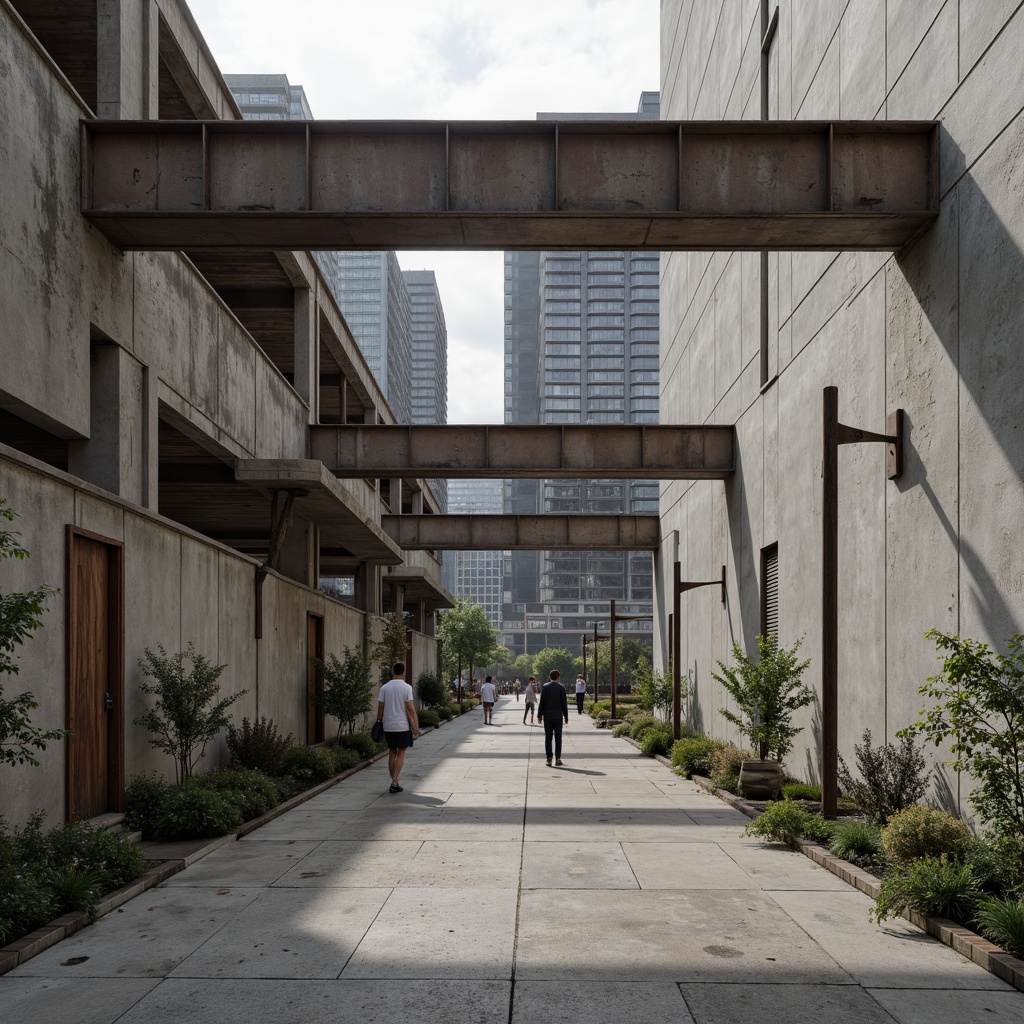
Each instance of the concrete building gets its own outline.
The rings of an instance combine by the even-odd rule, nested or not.
[[[43,617],[44,626],[20,651],[20,672],[6,692],[32,691],[41,705],[32,718],[41,729],[69,727],[74,735],[42,753],[42,767],[4,767],[0,814],[15,824],[42,807],[53,822],[119,809],[127,776],[172,766],[132,721],[144,711],[137,664],[145,648],[183,649],[187,643],[224,668],[221,693],[247,692],[232,708],[235,720],[267,715],[285,732],[313,742],[324,736],[323,713],[308,695],[319,686],[308,657],[358,646],[379,631],[383,610],[407,612],[413,673],[435,665],[434,610],[452,601],[440,585],[438,559],[428,550],[405,555],[380,527],[381,511],[439,511],[424,481],[338,480],[308,456],[310,430],[318,425],[396,420],[317,267],[306,252],[202,248],[186,251],[124,252],[91,227],[81,214],[81,123],[96,118],[240,120],[240,113],[185,5],[175,0],[119,4],[120,20],[101,19],[96,5],[52,6],[17,0],[0,10],[0,64],[5,70],[0,119],[19,146],[0,146],[0,283],[0,494],[19,515],[15,525],[31,559],[3,562],[4,593],[48,583],[63,588]],[[339,602],[317,587],[324,577],[351,580],[351,603]],[[217,763],[223,752],[213,743],[201,767]]]
[[[501,629],[504,560],[507,556],[501,550],[460,550],[444,552],[442,578],[447,588],[458,598],[463,598],[482,607],[494,629]],[[503,505],[503,481],[480,479],[474,480],[455,479],[448,481],[448,512],[452,514],[466,514],[476,516],[501,514]]]
[[[224,79],[244,119],[257,121],[272,120],[311,120],[313,115],[302,85],[291,85],[285,74],[227,74]]]
[[[618,251],[558,252],[509,252],[505,254],[505,423],[658,423],[658,254]],[[582,633],[593,632],[594,621],[607,620],[610,598],[618,600],[623,614],[650,615],[653,601],[653,562],[649,552],[514,551],[506,557],[505,601],[501,625],[505,644],[516,653],[534,653],[548,646],[580,650]],[[505,511],[514,514],[559,513],[646,513],[658,510],[658,487],[654,481],[519,479],[506,482]],[[642,120],[658,118],[658,92],[643,92],[636,113],[596,114],[538,114],[538,120]],[[622,629],[650,637],[651,622],[623,623]]]
[[[923,635],[932,627],[985,640],[1001,649],[1007,637],[1024,629],[1024,480],[1024,434],[1020,431],[1024,304],[1024,214],[1020,149],[1024,131],[1024,13],[1015,2],[830,3],[677,1],[662,3],[661,115],[668,120],[939,120],[938,217],[924,235],[895,253],[683,252],[663,255],[661,283],[661,409],[663,422],[736,424],[737,470],[727,483],[679,482],[662,486],[658,649],[666,662],[673,560],[682,562],[683,579],[713,579],[726,565],[727,604],[709,589],[683,594],[681,664],[693,690],[689,706],[692,724],[722,736],[724,693],[710,677],[717,659],[728,662],[733,640],[750,650],[765,620],[774,618],[783,645],[803,639],[810,684],[820,687],[822,666],[822,388],[838,385],[841,422],[885,434],[887,414],[902,407],[909,432],[900,479],[886,480],[884,445],[855,443],[839,449],[839,749],[847,758],[866,727],[878,742],[913,721],[924,702],[916,690],[937,670],[935,648]],[[789,767],[816,779],[819,724],[809,710]],[[965,780],[947,776],[937,792],[956,805],[965,794]]]

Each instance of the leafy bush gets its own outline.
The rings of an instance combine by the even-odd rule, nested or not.
[[[280,736],[274,721],[263,716],[251,724],[247,718],[243,718],[240,729],[229,724],[227,735],[227,746],[232,762],[242,768],[261,772],[268,776],[278,775],[281,771],[281,758],[284,752],[292,743],[292,734],[285,737]]]
[[[887,858],[897,864],[904,864],[920,858],[946,855],[952,859],[961,859],[967,848],[970,834],[964,822],[942,810],[921,805],[916,805],[894,813],[881,832],[881,841]]]
[[[423,709],[418,712],[418,720],[421,727],[435,726],[439,725],[440,719],[437,713],[429,709]]]
[[[617,737],[630,736],[632,723],[628,721],[623,721],[616,725],[613,731],[613,736]]]
[[[195,764],[204,754],[207,743],[230,724],[227,708],[247,692],[243,690],[213,703],[219,692],[218,680],[226,665],[215,666],[196,651],[190,642],[184,651],[169,656],[162,645],[157,645],[157,654],[147,648],[139,663],[143,676],[155,679],[156,683],[138,682],[142,692],[156,697],[155,705],[143,715],[133,720],[134,724],[143,725],[153,734],[150,745],[167,753],[174,759],[176,781],[181,785],[191,777]],[[185,671],[185,662],[191,663],[190,671]]]
[[[1014,838],[989,835],[983,838],[973,838],[967,843],[962,859],[970,865],[980,885],[985,892],[998,897],[1024,895],[1024,846]]]
[[[106,879],[104,872],[95,869],[63,868],[50,872],[50,883],[55,900],[64,912],[86,912],[89,916],[90,921],[95,919],[95,910],[100,898],[105,891]]]
[[[133,775],[125,788],[125,816],[124,825],[128,830],[141,832],[145,838],[149,838],[154,834],[155,824],[167,794],[172,787],[162,775],[154,771]]]
[[[725,746],[723,741],[704,736],[698,736],[678,740],[672,745],[671,756],[673,767],[677,769],[687,777],[695,774],[702,775],[707,775],[710,771],[709,759],[712,752]]]
[[[380,748],[373,740],[368,732],[360,732],[346,735],[341,737],[340,744],[344,748],[356,751],[361,759],[367,759],[373,756]]]
[[[329,747],[333,761],[333,768],[334,774],[339,774],[352,768],[359,764],[363,760],[358,751],[340,746]]]
[[[976,913],[976,920],[981,933],[1013,956],[1024,958],[1024,897],[1015,899],[986,898],[980,901]]]
[[[868,823],[850,821],[837,823],[833,828],[830,844],[831,852],[842,859],[851,860],[860,856],[877,856],[881,851],[881,836],[878,828]]]
[[[904,869],[891,872],[882,879],[876,905],[871,912],[872,919],[878,922],[912,909],[923,914],[946,917],[961,922],[972,921],[982,894],[970,865],[952,860],[944,855],[939,857],[926,857],[910,862]]]
[[[930,770],[926,766],[924,757],[910,735],[903,735],[899,746],[889,743],[877,748],[871,748],[871,730],[865,729],[862,743],[854,745],[855,756],[861,779],[854,779],[843,758],[839,756],[838,779],[844,794],[851,798],[867,815],[869,820],[883,826],[895,812],[914,805],[926,792]]]
[[[638,742],[642,740],[645,733],[664,724],[652,716],[644,715],[635,719],[631,724],[628,731],[631,738]]]
[[[667,679],[663,673],[651,666],[644,657],[637,662],[633,686],[636,704],[643,710],[649,713],[654,713],[671,708],[673,703],[673,685],[671,679]],[[623,703],[633,703],[624,699]]]
[[[442,704],[435,709],[436,713],[441,721],[450,721],[458,712],[453,710],[452,706],[448,704]]]
[[[709,753],[708,761],[712,773],[724,773],[738,776],[742,762],[754,758],[753,751],[737,747],[731,744],[727,744]]]
[[[221,768],[195,780],[198,786],[228,795],[236,803],[243,818],[247,821],[265,814],[280,801],[279,793],[272,779],[260,772],[234,768]]]
[[[243,821],[240,808],[230,793],[223,793],[202,787],[191,781],[184,786],[170,789],[161,805],[154,827],[154,838],[164,841],[171,841],[194,838],[213,837],[224,835],[239,827]]]
[[[826,820],[817,812],[806,812],[801,829],[801,837],[814,842],[830,845],[836,826],[836,822]]]
[[[1020,724],[1024,719],[1024,635],[1013,635],[1007,642],[1008,655],[996,655],[985,644],[932,630],[926,635],[935,641],[938,649],[946,651],[941,675],[930,678],[918,692],[936,703],[928,710],[921,712],[921,720],[903,731],[907,734],[921,734],[937,746],[951,738],[952,768],[969,773],[977,783],[969,799],[980,819],[1002,835],[1024,840],[1024,743],[1020,742]]]
[[[469,712],[476,706],[476,702],[471,699],[465,699],[460,702],[460,713],[464,714]]]
[[[672,747],[674,740],[671,730],[663,725],[659,728],[649,729],[644,733],[640,743],[641,749],[644,754],[652,757],[656,755],[667,756]]]
[[[48,880],[31,870],[26,870],[21,864],[7,864],[0,867],[0,944],[4,944],[27,933],[60,915],[59,905]]]
[[[100,893],[121,887],[139,876],[143,871],[144,858],[141,848],[132,842],[128,836],[114,833],[84,821],[55,826],[45,837],[45,849],[44,858],[51,870],[74,871],[93,873],[99,876]]]
[[[282,772],[297,780],[311,785],[325,781],[334,775],[334,758],[328,749],[322,747],[314,748],[301,745],[294,745],[285,752],[282,758]]]
[[[592,717],[597,717],[601,711],[608,711],[610,716],[611,704],[610,699],[604,699],[597,702],[593,702],[585,703],[585,710]]]
[[[800,782],[789,782],[782,785],[782,794],[785,799],[796,800],[821,801],[821,789],[817,786]]]
[[[762,814],[746,826],[746,834],[783,842],[790,838],[803,835],[809,813],[797,804],[789,800],[770,802]]]
[[[346,726],[349,733],[354,732],[356,721],[371,709],[373,702],[373,685],[371,675],[372,664],[370,658],[362,649],[354,652],[347,645],[343,649],[343,660],[339,660],[332,652],[325,661],[311,659],[324,678],[324,693],[319,699],[326,713],[338,720],[338,736]]]
[[[416,686],[417,695],[422,705],[427,708],[439,708],[447,704],[448,698],[448,688],[436,675],[424,672],[419,675]]]

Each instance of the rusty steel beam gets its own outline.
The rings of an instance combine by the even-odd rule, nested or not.
[[[457,550],[651,550],[658,548],[660,518],[656,515],[573,514],[515,515],[467,515],[384,515],[381,519],[382,528],[402,549]]]
[[[905,245],[938,215],[936,122],[165,122],[83,121],[82,212],[121,249],[370,249],[891,250]]]
[[[730,425],[717,426],[619,425],[355,425],[310,427],[310,454],[337,476],[355,478],[534,478],[725,479],[734,471],[734,428]]]

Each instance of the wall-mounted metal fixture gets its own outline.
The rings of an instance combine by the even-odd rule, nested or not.
[[[611,718],[616,719],[616,657],[615,653],[616,623],[627,621],[653,621],[654,615],[616,615],[616,599],[610,599],[610,642],[611,646],[610,655],[611,705]]]

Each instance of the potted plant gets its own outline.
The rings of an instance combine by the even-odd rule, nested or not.
[[[793,746],[793,739],[800,730],[792,724],[793,713],[815,701],[815,692],[799,680],[810,661],[800,662],[796,656],[803,639],[797,641],[791,649],[780,648],[775,635],[757,635],[758,658],[755,662],[735,643],[732,648],[735,665],[731,668],[718,661],[719,673],[713,673],[713,678],[722,684],[735,703],[735,710],[719,709],[720,713],[747,738],[758,755],[758,760],[746,760],[741,763],[739,786],[741,796],[763,800],[780,793],[783,780],[782,762]]]

